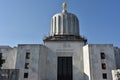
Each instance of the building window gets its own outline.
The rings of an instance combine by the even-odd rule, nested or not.
[[[30,59],[30,52],[26,52],[26,59]]]
[[[105,53],[101,52],[101,59],[105,59]]]
[[[107,73],[103,73],[103,79],[107,79]]]
[[[100,64],[102,65],[102,69],[106,69],[106,64],[104,63]]]
[[[28,73],[24,73],[24,78],[28,78]]]
[[[29,69],[29,63],[25,63],[25,69]]]

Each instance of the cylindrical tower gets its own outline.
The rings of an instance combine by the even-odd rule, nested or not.
[[[51,25],[50,36],[45,39],[46,40],[78,40],[87,41],[87,40],[81,37],[80,38],[79,31],[79,21],[77,17],[75,17],[77,16],[71,13],[67,12],[67,8],[66,10],[67,6],[66,3],[63,3],[63,11],[60,13],[55,14],[52,18],[51,21]]]
[[[66,11],[61,12],[63,13],[59,13],[53,16],[51,22],[51,29],[50,36],[61,35],[70,35],[79,36],[79,22],[77,18],[74,14],[69,13]]]

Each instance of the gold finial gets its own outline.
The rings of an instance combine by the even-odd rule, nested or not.
[[[63,4],[63,10],[66,11],[67,5],[65,1]]]

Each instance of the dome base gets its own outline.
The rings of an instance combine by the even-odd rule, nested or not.
[[[88,40],[80,36],[70,35],[53,35],[55,36],[50,36],[45,38],[44,41],[81,41],[86,43],[87,41]]]

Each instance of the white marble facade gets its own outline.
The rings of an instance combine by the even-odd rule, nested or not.
[[[17,52],[17,48],[16,47],[12,48],[8,46],[0,46],[0,53],[2,56],[2,60],[4,60],[4,64],[3,62],[1,69],[15,69],[16,61]]]
[[[83,47],[83,49],[84,52],[83,53],[84,69],[84,73],[89,76],[85,76],[86,79],[84,80],[104,80],[102,79],[108,80],[112,80],[112,75],[111,71],[114,69],[116,69],[115,58],[114,53],[114,49],[113,45],[109,44],[89,44]],[[100,54],[104,54],[104,58],[101,58],[102,55]],[[106,76],[106,78],[103,77],[104,73]]]
[[[116,47],[115,47],[111,44],[87,44],[87,40],[81,37],[79,33],[79,21],[77,17],[73,14],[72,13],[68,13],[66,9],[61,13],[59,13],[57,14],[52,17],[50,35],[45,39],[44,40],[44,44],[19,44],[17,47],[13,48],[12,48],[8,46],[0,46],[0,54],[2,54],[2,59],[6,60],[5,61],[2,66],[1,69],[15,69],[19,70],[19,76],[18,80],[58,80],[57,75],[58,72],[57,67],[58,69],[57,61],[58,57],[71,57],[72,59],[72,79],[70,80],[116,80],[116,76],[114,76],[118,70],[120,67],[119,62],[120,64],[120,48]],[[113,76],[112,78],[112,74],[113,72]],[[102,53],[102,57],[101,55]]]
[[[118,70],[112,70],[112,74],[113,80],[120,80],[120,69],[116,69]]]
[[[83,56],[82,58],[83,54],[83,49],[82,49],[84,45],[84,43],[83,42],[75,41],[58,41],[54,42],[45,42],[45,46],[46,46],[55,54],[51,54],[52,57],[53,55],[54,61],[55,62],[51,61],[49,62],[51,62],[50,65],[52,63],[53,65],[53,62],[55,66],[53,66],[55,67],[51,66],[51,70],[54,71],[53,75],[50,75],[50,77],[54,75],[55,78],[52,80],[57,80],[57,57],[64,57],[68,56],[72,57],[73,61],[72,59],[73,63],[72,62],[73,70],[73,80],[83,80]],[[49,80],[51,80],[50,78]]]

